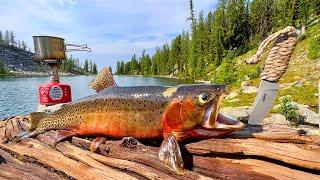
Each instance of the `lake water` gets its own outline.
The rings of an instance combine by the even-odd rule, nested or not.
[[[33,77],[27,78],[5,77],[0,77],[0,120],[5,118],[11,116],[22,114],[27,114],[36,111],[39,103],[38,90],[38,86],[49,81],[51,79],[48,77]],[[116,83],[120,86],[150,86],[157,85],[166,86],[175,85],[183,83],[177,79],[163,78],[143,77],[135,76],[115,76]],[[60,81],[71,85],[72,91],[72,99],[75,100],[82,98],[95,93],[96,92],[88,87],[89,82],[95,77],[93,76],[76,76],[72,77],[61,77]]]

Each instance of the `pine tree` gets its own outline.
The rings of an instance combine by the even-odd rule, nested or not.
[[[214,58],[214,66],[217,67],[221,64],[223,56],[224,50],[223,44],[224,42],[224,29],[223,27],[225,22],[224,21],[224,3],[225,2],[221,1],[218,8],[215,13],[214,16],[214,24],[212,28],[212,36],[213,38],[212,47]]]
[[[276,0],[273,5],[273,31],[276,31],[282,29],[287,26],[290,25],[295,25],[294,16],[296,9],[296,0]]]
[[[24,42],[23,40],[21,45],[23,50],[26,50],[27,48],[27,44],[26,46],[25,40]]]
[[[96,63],[93,63],[92,68],[92,74],[97,74],[98,72]],[[108,69],[110,70],[111,73],[112,71],[112,69]],[[109,68],[111,68],[110,66]]]
[[[120,69],[120,73],[121,75],[125,74],[125,68],[124,61],[121,61]]]
[[[272,20],[273,6],[274,0],[256,0],[251,2],[250,7],[250,24],[252,29],[252,33],[254,37],[252,38],[258,39],[256,40],[260,41],[267,37],[268,33],[272,30]]]
[[[116,70],[115,74],[116,72],[116,74],[120,74],[120,67],[121,69],[120,65],[120,61],[117,61]]]
[[[203,40],[204,46],[204,56],[205,64],[206,66],[212,63],[214,59],[213,42],[214,41],[213,36],[212,29],[213,31],[213,14],[210,12],[209,12],[205,21],[204,28],[204,36]]]
[[[10,31],[10,44],[13,46],[17,45],[16,44],[15,40],[15,36],[13,32],[14,31]]]
[[[89,66],[88,59],[86,59],[84,63],[84,72],[87,73],[89,72]]]
[[[10,35],[8,30],[5,31],[4,43],[7,45],[11,44],[10,43]]]
[[[130,66],[130,73],[128,74],[132,75],[139,74],[139,70],[138,63],[136,56],[136,54],[134,54],[131,59]]]
[[[3,35],[1,30],[0,32],[0,44],[4,43],[3,42]]]
[[[204,50],[205,40],[205,27],[204,22],[203,11],[201,11],[199,15],[199,18],[197,26],[198,26],[197,31],[195,42],[195,51],[196,69],[196,78],[199,79],[203,77],[204,77],[205,65],[205,54]]]
[[[188,65],[188,59],[190,52],[190,44],[189,33],[184,31],[183,32],[181,36],[181,60],[182,66],[181,64],[181,69],[180,71],[184,72],[184,75],[188,75],[188,71],[184,71],[187,69]]]
[[[92,74],[93,70],[93,65],[92,60],[88,60],[88,73]]]
[[[143,75],[147,75],[147,67],[148,69],[147,65],[148,66],[146,57],[146,53],[145,48],[142,52],[142,57],[141,55],[140,62],[141,74]]]
[[[21,43],[19,39],[18,42],[18,48],[21,49],[22,47],[21,48]]]
[[[6,74],[6,71],[5,66],[2,60],[0,60],[0,76],[2,74]]]
[[[192,21],[192,25],[195,20],[194,8],[193,1],[194,0],[189,0],[189,5],[190,13],[190,17],[187,19],[190,20]]]
[[[169,74],[175,74],[176,71],[181,71],[182,67],[181,52],[181,35],[178,35],[173,41],[171,47],[170,55],[168,65],[169,70]]]
[[[112,68],[113,67],[109,66],[109,70],[111,74],[113,73]],[[95,67],[96,71],[95,69],[96,74],[95,72],[96,75],[98,72],[97,70],[97,66],[95,64],[96,68]]]

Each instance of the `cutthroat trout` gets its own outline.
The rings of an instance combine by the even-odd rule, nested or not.
[[[18,138],[19,140],[52,130],[59,130],[57,134],[57,141],[72,136],[110,136],[120,138],[130,136],[138,139],[155,138],[164,138],[159,154],[160,160],[180,174],[184,174],[183,163],[178,142],[190,138],[209,138],[222,136],[229,133],[242,128],[243,124],[218,114],[219,105],[226,90],[226,86],[220,85],[196,84],[198,85],[182,85],[170,87],[156,86],[121,87],[115,86],[106,88],[96,94],[79,100],[64,106],[59,110],[44,116],[38,113],[31,113],[31,127],[28,132],[21,134]]]

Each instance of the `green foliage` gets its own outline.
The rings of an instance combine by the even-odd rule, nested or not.
[[[315,95],[318,91],[317,86],[315,85],[303,85],[299,87],[295,86],[290,88],[282,89],[280,90],[279,97],[287,95],[290,95],[294,101],[303,104],[308,104],[312,106],[317,106],[318,102],[317,96]],[[279,103],[279,100],[276,100],[276,103]]]
[[[310,40],[309,42],[308,57],[309,58],[313,60],[317,58],[320,58],[320,35],[318,35],[318,36],[311,39]]]
[[[312,28],[308,34],[310,37],[311,35],[310,39],[308,43],[308,58],[312,59],[313,60],[317,58],[320,58],[320,24],[319,22],[316,26],[312,27]]]
[[[251,79],[258,78],[260,75],[262,71],[262,69],[259,64],[253,65],[240,64],[239,66],[238,64],[236,71],[237,69],[237,79],[240,80],[244,80],[246,76],[250,78]]]
[[[84,72],[87,73],[89,72],[89,66],[88,59],[86,59],[84,63]]]
[[[224,61],[216,70],[215,74],[213,78],[213,82],[215,83],[230,84],[236,81],[236,68],[232,61],[228,60],[226,61]]]
[[[287,95],[288,96],[285,96],[280,99],[281,103],[279,109],[281,114],[286,117],[286,118],[291,124],[296,126],[298,124],[302,122],[303,122],[304,118],[303,115],[302,117],[298,111],[298,107],[292,103],[292,99],[291,96]]]
[[[216,10],[205,14],[201,11],[196,18],[194,11],[194,4],[192,0],[189,0],[190,16],[190,32],[185,31],[173,38],[171,43],[157,47],[153,55],[148,55],[144,50],[139,58],[135,55],[128,61],[118,61],[116,73],[121,74],[135,75],[136,74],[148,76],[149,75],[165,75],[169,76],[173,75],[193,80],[199,79],[222,83],[231,83],[242,79],[246,76],[253,78],[257,78],[261,71],[259,65],[250,66],[238,65],[237,57],[257,47],[258,44],[271,33],[290,25],[298,26],[307,25],[310,17],[319,14],[318,0],[254,0],[250,1],[244,0],[219,0]],[[309,56],[313,58],[319,56],[318,38],[310,42]],[[233,63],[229,59],[234,59]]]
[[[6,74],[7,72],[4,64],[2,60],[0,60],[0,74]]]
[[[91,60],[86,59],[84,63],[84,64],[83,68],[80,63],[79,58],[74,58],[71,56],[72,57],[67,57],[65,61],[64,59],[61,64],[61,67],[62,71],[71,73],[84,74],[97,74],[97,65]]]
[[[91,74],[92,73],[93,74],[97,74],[98,73],[97,66],[95,63],[93,63],[92,70]],[[112,74],[112,70],[110,66],[109,69]]]

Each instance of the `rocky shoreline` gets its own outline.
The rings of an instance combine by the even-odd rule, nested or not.
[[[51,76],[50,73],[46,72],[41,72],[25,71],[10,71],[9,73],[5,74],[1,74],[0,76],[9,77],[47,77]],[[63,72],[59,72],[59,76],[76,76],[81,74],[68,73],[64,72]]]

